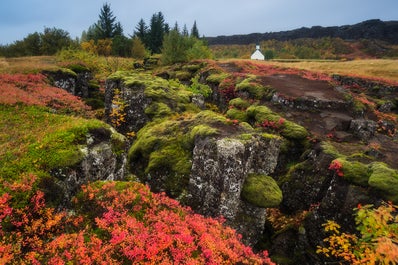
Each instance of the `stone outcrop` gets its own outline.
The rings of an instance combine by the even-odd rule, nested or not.
[[[57,196],[62,197],[62,204],[67,205],[75,194],[80,189],[81,185],[98,180],[120,180],[124,179],[127,173],[126,167],[127,163],[127,153],[128,143],[126,138],[122,135],[118,133],[112,128],[98,128],[89,132],[86,136],[85,143],[80,148],[80,152],[82,153],[82,157],[79,162],[74,165],[62,168],[52,169],[51,174],[55,179],[55,184],[60,192]]]
[[[215,217],[220,215],[224,216],[229,224],[243,234],[245,241],[252,244],[258,241],[265,222],[266,210],[247,203],[241,199],[241,193],[244,182],[249,173],[257,173],[267,175],[272,173],[276,167],[281,141],[279,138],[266,138],[257,136],[245,141],[229,138],[217,139],[211,138],[197,139],[193,153],[192,169],[189,183],[188,196],[190,197],[189,204],[194,210],[206,215]]]
[[[52,84],[56,87],[61,88],[76,96],[82,97],[83,98],[87,98],[89,95],[89,87],[90,87],[89,83],[93,78],[92,74],[88,71],[84,71],[76,73],[71,70],[67,69],[62,69],[55,71],[43,71],[43,74],[47,76]]]
[[[145,96],[145,86],[138,85],[136,86],[130,86],[126,85],[122,80],[106,80],[105,103],[105,115],[107,122],[111,124],[111,116],[112,110],[116,109],[120,107],[114,104],[115,93],[118,92],[120,97],[123,101],[125,105],[125,107],[123,111],[126,115],[125,120],[122,125],[117,128],[121,133],[137,132],[150,120],[148,116],[145,112],[145,110],[149,105],[153,101]]]

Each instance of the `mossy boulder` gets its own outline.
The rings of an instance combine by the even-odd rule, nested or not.
[[[384,197],[388,200],[390,200],[396,204],[398,201],[398,174],[397,170],[391,169],[385,164],[381,162],[375,162],[370,165],[370,175],[368,183],[370,187],[374,188],[380,191]]]
[[[277,207],[282,201],[282,192],[275,180],[269,176],[258,174],[249,174],[244,183],[243,186],[241,195],[244,200],[259,207],[266,208]]]
[[[241,122],[247,122],[248,120],[246,113],[247,112],[237,109],[229,109],[226,114],[227,117],[233,120],[237,120]]]
[[[257,80],[256,76],[249,76],[249,77],[243,80],[236,85],[236,91],[239,93],[247,93],[248,97],[256,99],[271,98],[273,93],[273,89],[272,88],[268,86],[264,86],[259,82]]]
[[[364,186],[364,187],[368,186],[368,181],[370,176],[368,168],[368,165],[362,163],[357,161],[349,161],[344,158],[339,158],[334,160],[336,162],[341,165],[342,177],[347,180],[357,185]]]
[[[235,98],[229,101],[229,105],[235,108],[242,110],[246,110],[251,104],[250,102],[241,98]]]

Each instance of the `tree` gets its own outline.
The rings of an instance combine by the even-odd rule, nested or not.
[[[199,39],[199,32],[197,26],[196,21],[195,19],[193,26],[191,30],[191,37],[194,37]]]
[[[159,53],[161,52],[163,39],[165,32],[165,23],[163,14],[160,12],[156,13],[158,14],[153,14],[152,18],[151,18],[149,34],[148,47],[152,53]]]
[[[133,37],[132,41],[131,56],[136,59],[144,59],[146,55],[146,51],[145,47],[143,43],[139,37],[135,36],[136,37]]]
[[[184,24],[182,32],[182,35],[186,37],[189,36],[188,30],[186,24]]]
[[[26,37],[23,40],[25,48],[24,51],[27,55],[38,56],[36,55],[41,55],[41,38],[39,33],[37,32],[30,34]]]
[[[134,36],[138,37],[144,45],[148,45],[148,27],[143,19],[141,18],[136,27],[135,26]]]
[[[41,35],[40,33],[41,41],[41,53],[45,55],[51,55],[55,54],[58,50],[60,50],[64,47],[68,47],[72,42],[68,32],[64,30],[60,29],[58,29],[54,27],[55,28],[45,28],[43,33]]]
[[[115,31],[121,29],[117,28],[116,17],[114,16],[109,4],[105,3],[102,8],[99,15],[99,19],[96,25],[97,37],[99,39],[113,38],[115,35],[115,33],[120,33]],[[119,25],[120,27],[120,23],[118,23]]]
[[[175,63],[179,62],[183,62],[187,61],[186,53],[187,49],[187,39],[183,36],[176,30],[171,30],[164,38],[162,52],[162,63],[166,65]]]

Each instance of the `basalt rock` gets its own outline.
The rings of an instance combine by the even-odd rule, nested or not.
[[[216,139],[212,138],[198,139],[195,144],[193,155],[192,168],[188,191],[190,199],[188,204],[196,211],[205,215],[214,217],[222,215],[226,218],[228,224],[237,229],[243,236],[244,240],[248,243],[252,244],[256,243],[261,235],[264,226],[266,214],[266,209],[258,207],[242,200],[241,194],[244,183],[249,173],[263,174],[267,175],[273,172],[276,166],[281,142],[280,138],[266,138],[257,136],[245,141],[230,138]]]
[[[76,73],[71,70],[67,69],[61,70],[63,69],[55,71],[43,71],[43,74],[47,76],[52,84],[56,87],[61,88],[74,95],[85,98],[89,97],[89,83],[93,78],[92,74],[88,71],[84,71]]]
[[[81,185],[98,180],[123,180],[127,173],[126,169],[127,159],[127,151],[128,143],[126,138],[122,135],[118,133],[112,128],[100,128],[92,130],[86,135],[85,144],[80,147],[80,151],[83,155],[81,160],[74,165],[62,168],[56,168],[51,171],[51,175],[54,177],[57,188],[62,194],[57,195],[62,198],[62,203],[64,206],[69,204],[71,199],[76,193],[80,189]]]

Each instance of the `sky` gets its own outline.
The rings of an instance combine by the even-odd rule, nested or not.
[[[133,34],[135,28],[141,17],[148,25],[152,15],[160,10],[171,27],[177,22],[181,28],[185,24],[190,31],[195,20],[201,36],[212,37],[226,35],[274,32],[312,26],[337,26],[355,24],[369,19],[398,20],[398,0],[201,0],[197,1],[183,0],[0,0],[0,45],[10,44],[17,40],[21,40],[29,34],[36,32],[43,32],[45,27],[56,28],[67,30],[72,38],[80,37],[83,30],[87,30],[89,26],[98,21],[98,16],[104,3],[109,3],[112,11],[118,21],[122,24],[126,36]]]

